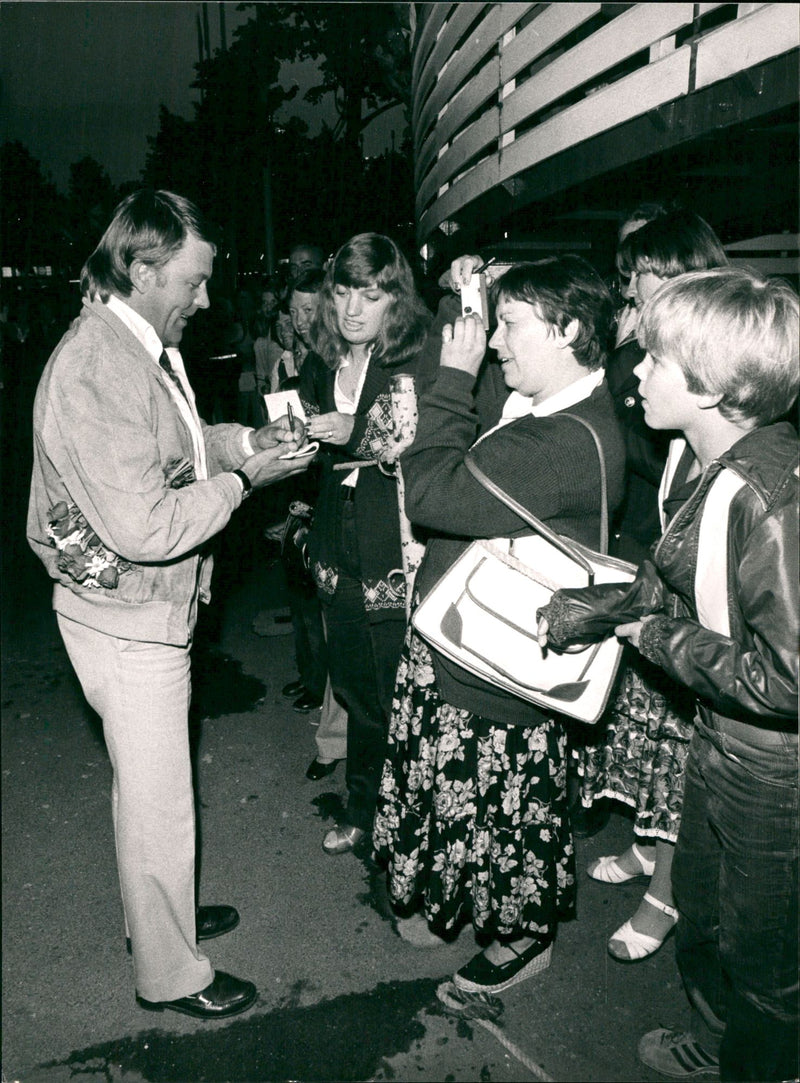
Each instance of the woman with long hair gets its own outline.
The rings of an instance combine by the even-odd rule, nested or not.
[[[322,479],[308,549],[310,565],[322,604],[328,636],[329,668],[332,690],[348,710],[346,782],[349,794],[342,824],[327,833],[322,846],[329,855],[351,851],[371,829],[387,736],[396,672],[406,626],[406,588],[402,561],[397,479],[375,463],[392,445],[391,378],[398,373],[416,375],[430,317],[415,288],[412,270],[392,239],[372,232],[353,236],[336,254],[328,266],[312,335],[313,349],[306,359],[300,375],[300,396],[306,413],[308,438],[321,442]]]

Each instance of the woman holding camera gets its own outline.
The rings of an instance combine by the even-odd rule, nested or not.
[[[465,991],[498,992],[546,968],[559,919],[574,913],[574,857],[566,799],[566,738],[564,720],[489,685],[427,647],[411,629],[402,656],[374,830],[375,851],[388,865],[389,896],[400,912],[421,909],[434,932],[447,935],[468,917],[490,944],[455,974],[454,983]],[[612,312],[611,295],[595,271],[578,256],[566,256],[513,267],[496,283],[498,327],[489,345],[496,350],[509,391],[499,423],[476,440],[481,424],[473,393],[487,345],[482,322],[474,316],[461,317],[442,331],[440,371],[432,388],[420,396],[417,438],[402,460],[408,518],[432,533],[416,580],[421,599],[475,538],[512,537],[522,546],[531,528],[477,482],[464,464],[467,451],[491,479],[554,529],[596,549],[600,537],[601,471],[592,434],[563,412],[576,413],[593,427],[605,452],[610,509],[618,506],[623,492],[624,444],[602,371]]]

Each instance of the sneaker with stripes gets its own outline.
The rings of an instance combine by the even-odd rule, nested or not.
[[[679,1079],[704,1074],[719,1076],[719,1063],[717,1058],[710,1054],[697,1043],[690,1033],[662,1028],[644,1034],[638,1045],[638,1055],[641,1062],[660,1074]]]

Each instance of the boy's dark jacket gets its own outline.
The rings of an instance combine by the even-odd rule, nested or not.
[[[559,591],[545,615],[550,623],[549,641],[555,648],[609,632],[615,625],[657,614],[642,626],[640,652],[697,694],[700,715],[715,729],[714,715],[732,718],[760,727],[795,729],[798,709],[798,638],[800,615],[798,592],[799,547],[798,542],[798,438],[791,424],[782,422],[749,432],[704,472],[693,493],[673,519],[633,584]],[[728,520],[727,594],[730,636],[721,635],[699,624],[695,602],[695,577],[699,528],[709,487],[724,467],[736,473],[745,483],[731,501]]]

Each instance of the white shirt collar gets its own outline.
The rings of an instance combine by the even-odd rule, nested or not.
[[[351,350],[348,350],[345,354],[341,356],[337,369],[348,367],[355,362]],[[366,358],[365,367],[369,363],[376,344],[373,342],[368,344],[366,350]]]
[[[162,351],[166,351],[172,365],[186,393],[182,395],[173,382],[159,369],[161,377],[190,431],[194,452],[194,462],[198,480],[208,478],[208,469],[204,441],[199,418],[197,414],[193,392],[186,376],[186,371],[180,352],[177,348],[163,346],[153,326],[120,298],[112,294],[105,304],[129,329],[158,366]]]
[[[157,363],[164,348],[153,326],[118,296],[111,294],[105,304],[127,327]]]
[[[530,397],[512,391],[504,405],[502,416],[504,420],[512,420],[529,415],[536,417],[544,417],[568,408],[589,397],[605,378],[604,368],[591,371],[536,405],[532,404]]]

